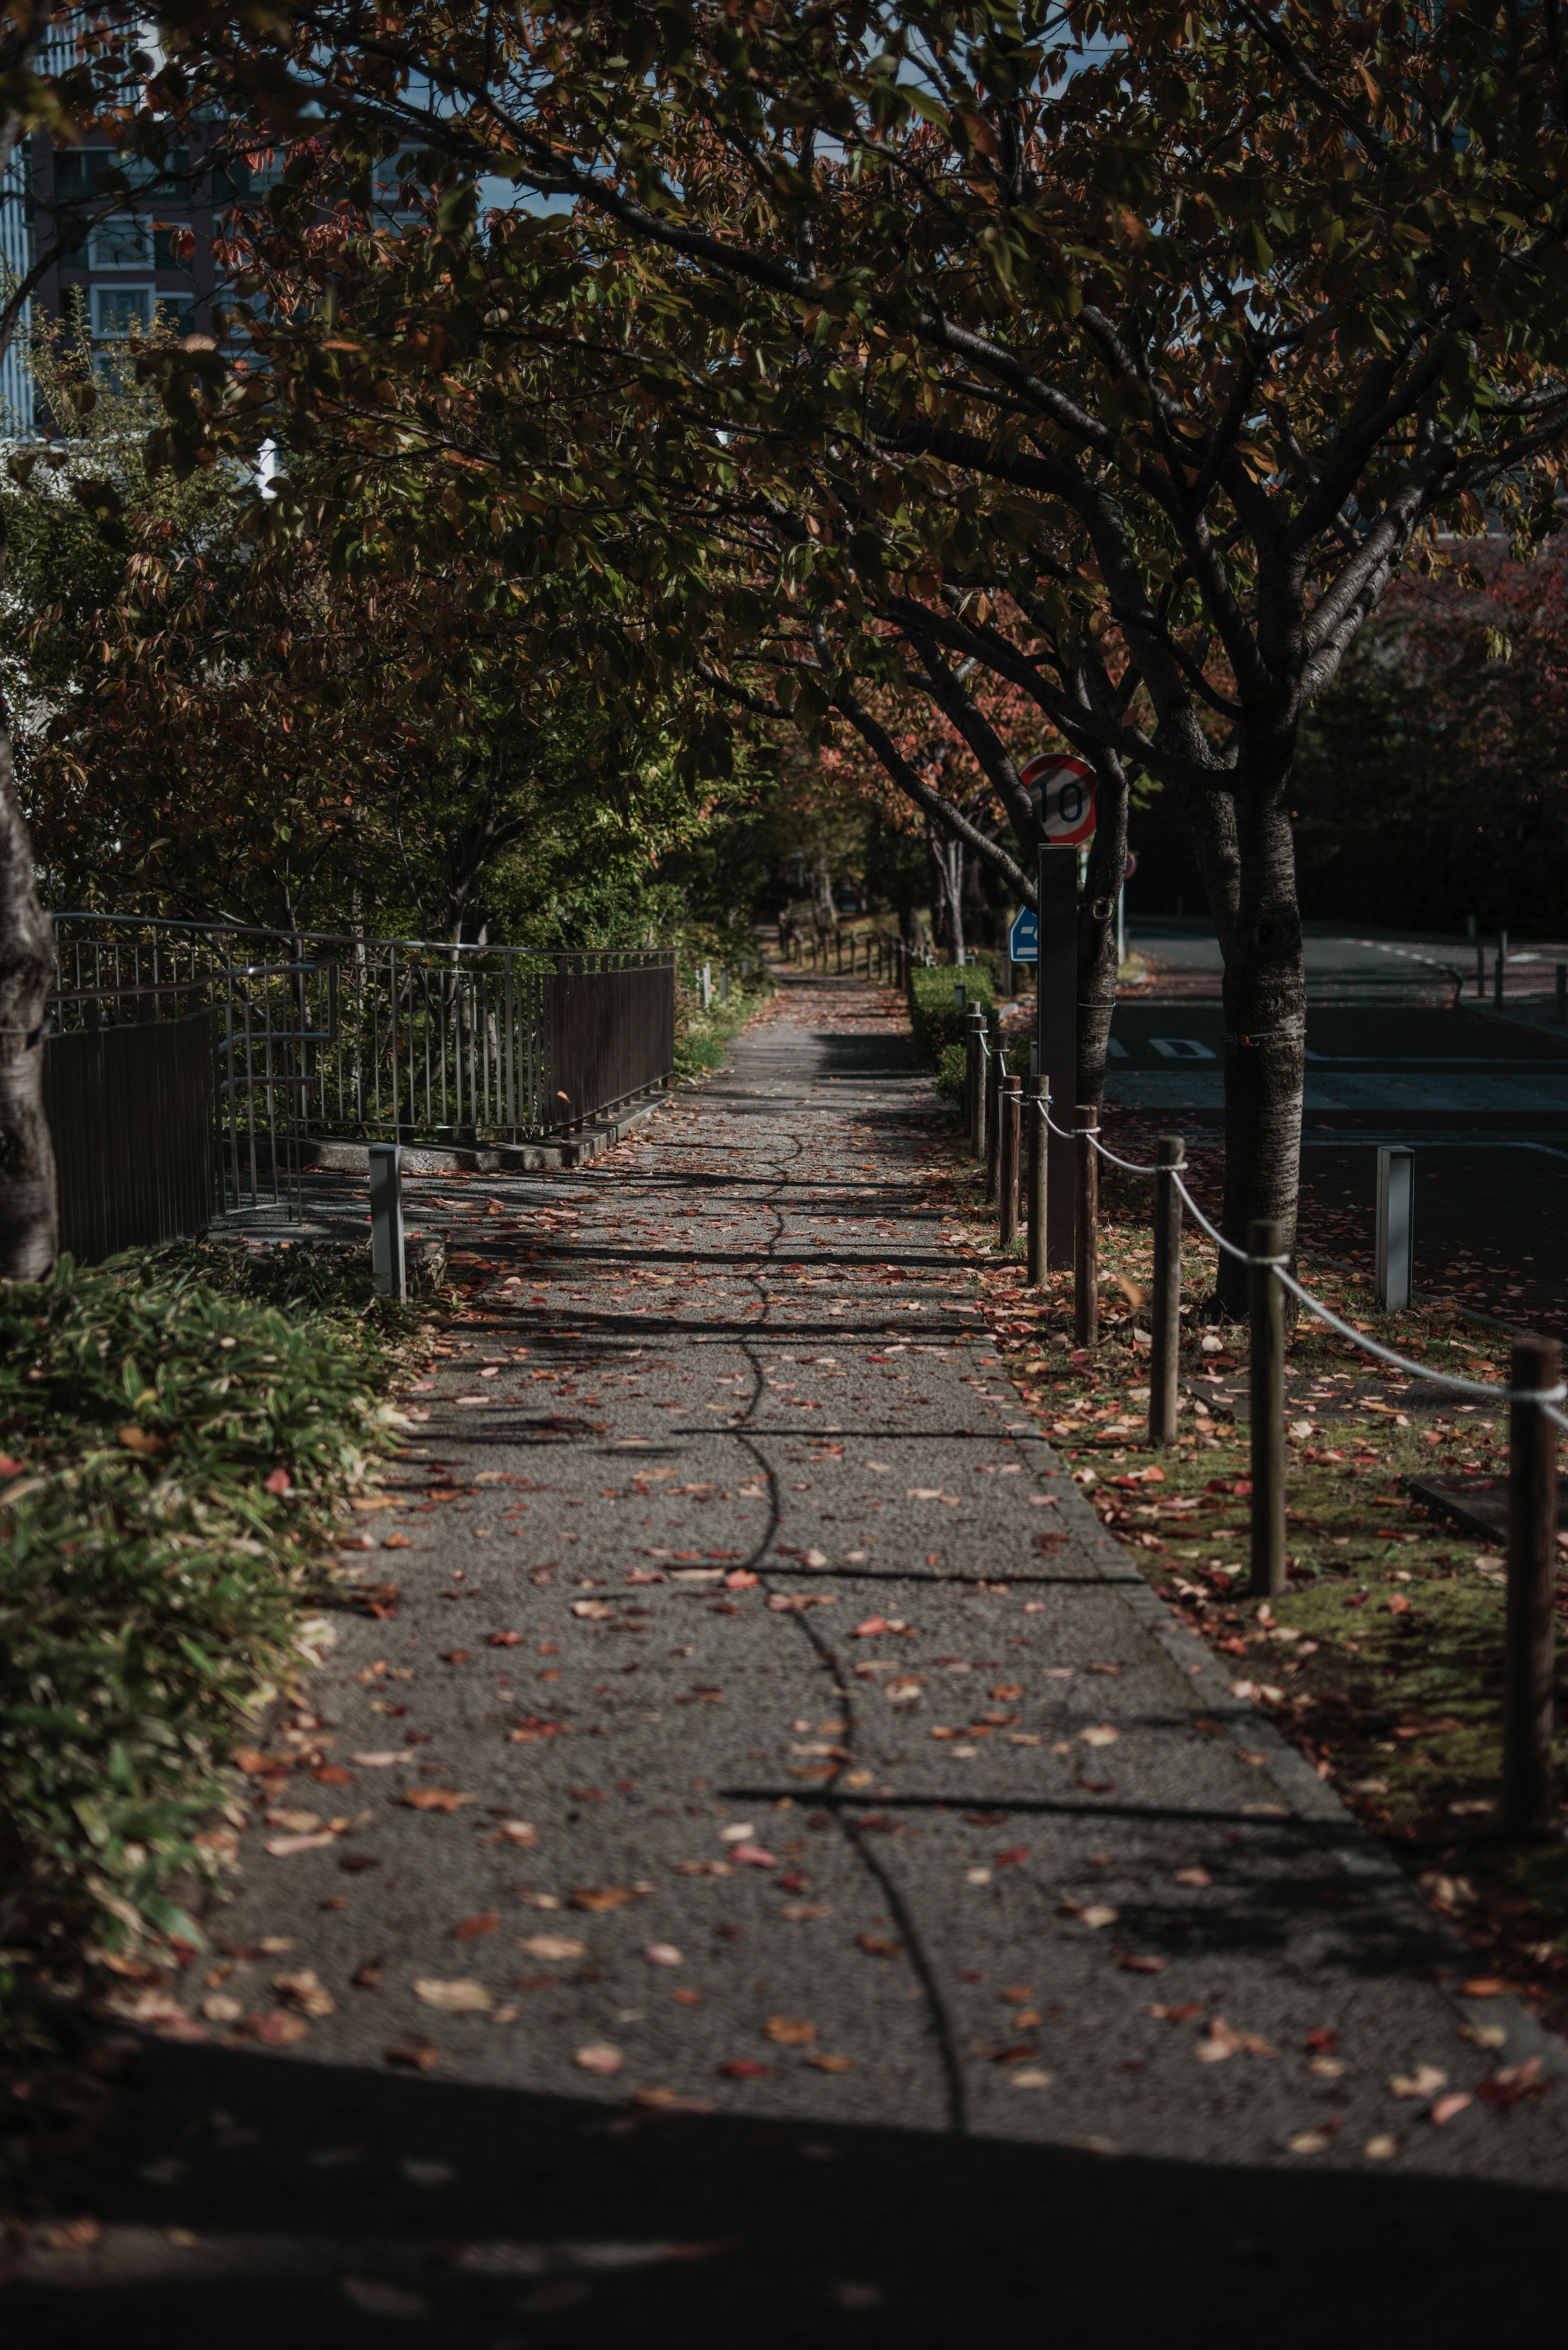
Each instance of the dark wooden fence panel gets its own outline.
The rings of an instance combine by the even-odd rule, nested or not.
[[[214,1211],[213,1021],[206,1017],[83,1030],[45,1039],[44,1097],[57,1170],[61,1249],[80,1262],[96,1263],[126,1249],[190,1237],[205,1226]]]

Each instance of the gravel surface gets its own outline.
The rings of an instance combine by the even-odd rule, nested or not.
[[[939,1211],[942,1121],[888,993],[794,978],[717,1081],[675,1102],[603,1162],[556,1181],[431,1179],[414,1206],[448,1201],[455,1263],[482,1284],[415,1409],[429,1412],[392,1482],[327,1663],[260,1744],[307,1759],[252,1806],[234,1899],[210,1922],[234,1961],[197,1962],[182,2002],[209,2040],[146,2045],[109,2137],[61,2180],[109,2224],[93,2246],[35,2247],[24,2292],[44,2342],[99,2341],[135,2313],[245,2341],[462,2343],[948,2341],[1251,2341],[1263,2293],[1275,2342],[1458,2343],[1505,2298],[1518,2318],[1562,2295],[1568,2094],[1476,2095],[1501,2062],[1432,1980],[1453,1959],[1333,1804],[1300,1803],[1276,1745],[1204,1711],[1207,1684],[1000,1384]]]

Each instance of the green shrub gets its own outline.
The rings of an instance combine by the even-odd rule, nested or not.
[[[943,1045],[936,1066],[935,1088],[939,1095],[957,1105],[961,1105],[965,1092],[967,1070],[967,1049],[961,1042]]]
[[[918,968],[911,974],[910,1006],[911,1031],[918,1053],[929,1066],[939,1066],[945,1046],[961,1043],[970,1008],[979,1003],[987,1013],[989,1024],[994,1028],[994,999],[992,974],[982,967],[955,969],[947,967]],[[966,990],[966,1003],[961,1008],[954,1002],[954,986],[961,981]]]
[[[208,1248],[77,1267],[67,1258],[47,1283],[0,1289],[0,1911],[6,1942],[43,1951],[95,1938],[109,1947],[143,1929],[197,1937],[168,1892],[180,1871],[207,1869],[197,1831],[222,1788],[217,1773],[248,1706],[290,1664],[308,1568],[327,1535],[327,1504],[390,1439],[391,1415],[381,1401],[398,1332],[414,1327],[409,1310],[369,1303],[368,1275],[296,1249],[265,1263]]]

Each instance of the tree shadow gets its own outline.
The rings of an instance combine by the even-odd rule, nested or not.
[[[143,2044],[94,2145],[57,2159],[40,2184],[37,2220],[5,2301],[10,2340],[31,2350],[191,2343],[237,2350],[357,2350],[404,2340],[471,2350],[531,2350],[535,2344],[671,2345],[1252,2345],[1262,2329],[1273,2350],[1437,2350],[1494,2335],[1501,2310],[1513,2340],[1559,2322],[1568,2272],[1563,2193],[1452,2175],[1240,2161],[1227,2166],[1119,2155],[1110,2149],[841,2124],[830,2119],[681,2115],[156,2041]],[[86,2213],[103,2223],[96,2241],[67,2223]]]

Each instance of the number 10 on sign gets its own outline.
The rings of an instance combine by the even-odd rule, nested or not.
[[[1037,796],[1045,846],[1061,848],[1075,847],[1087,840],[1096,827],[1093,770],[1085,761],[1054,752],[1038,754],[1021,770],[1020,781],[1033,798]]]

